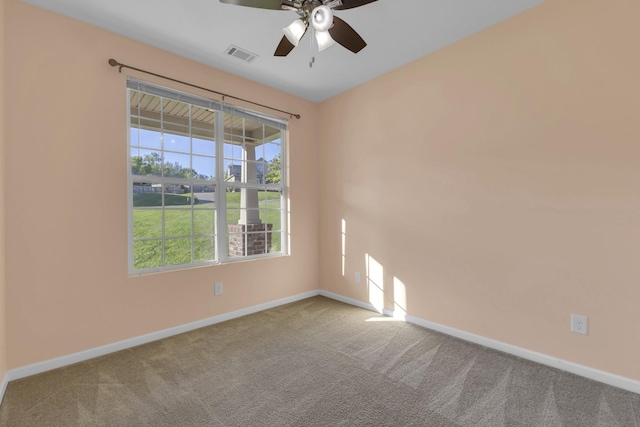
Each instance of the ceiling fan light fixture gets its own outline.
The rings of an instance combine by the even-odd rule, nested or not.
[[[315,30],[319,32],[324,32],[328,31],[331,27],[333,23],[333,12],[327,5],[322,5],[317,7],[312,11],[311,18],[312,24]]]
[[[286,37],[294,46],[298,46],[300,40],[304,34],[306,30],[306,25],[301,19],[297,19],[291,24],[287,27],[283,28],[283,32]]]
[[[334,39],[333,39],[328,31],[317,31],[315,32],[316,40],[318,45],[318,49],[320,52],[332,46],[336,43]]]

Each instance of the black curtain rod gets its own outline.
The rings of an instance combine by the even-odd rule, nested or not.
[[[222,96],[224,102],[224,98],[230,98],[258,106],[289,115],[290,117],[300,119],[302,115],[288,112],[262,104],[251,101],[213,90],[209,89],[189,83],[169,77],[123,64],[112,58],[108,60],[109,65],[113,67],[119,67],[119,72],[121,73],[123,68],[126,68],[140,72],[171,81],[206,91]]]

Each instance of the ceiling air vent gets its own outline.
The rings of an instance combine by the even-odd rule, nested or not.
[[[225,53],[248,63],[252,63],[259,56],[233,45],[230,45],[225,52]]]

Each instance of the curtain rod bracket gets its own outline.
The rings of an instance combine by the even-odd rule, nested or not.
[[[121,74],[123,68],[126,68],[171,81],[192,87],[222,96],[222,102],[227,97],[261,107],[282,113],[288,115],[292,118],[294,117],[300,119],[302,115],[288,112],[262,104],[216,91],[199,86],[179,80],[134,67],[121,63],[111,57],[108,62],[108,64],[113,67],[118,67]]]

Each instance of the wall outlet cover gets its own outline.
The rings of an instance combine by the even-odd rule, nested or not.
[[[223,293],[223,283],[221,282],[216,282],[214,285],[214,295],[222,295]]]
[[[572,314],[571,317],[571,332],[580,334],[584,335],[588,335],[588,317],[580,315]]]

